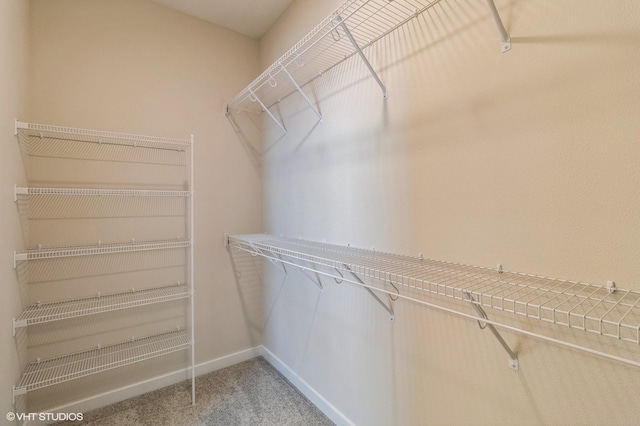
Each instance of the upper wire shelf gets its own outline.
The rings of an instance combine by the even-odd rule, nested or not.
[[[286,126],[269,109],[277,103],[297,90],[302,95],[321,121],[322,117],[311,101],[300,88],[354,55],[359,55],[383,91],[383,97],[387,96],[386,88],[367,59],[363,51],[379,40],[439,3],[439,0],[347,0],[265,70],[227,104],[226,114],[236,132],[240,134],[245,131],[244,126],[260,126],[254,117],[255,113],[266,112],[286,135]],[[502,51],[510,50],[510,38],[503,24],[493,0],[487,0],[491,14],[498,28],[502,42]]]
[[[640,291],[616,289],[612,282],[600,286],[565,280],[453,263],[307,241],[279,238],[267,235],[236,235],[228,237],[228,244],[235,249],[264,257],[275,263],[291,265],[342,281],[347,281],[367,288],[473,319],[561,344],[639,366],[639,361],[622,359],[551,338],[546,337],[506,324],[488,320],[484,312],[480,318],[443,306],[434,296],[441,296],[508,313],[640,345]],[[365,284],[358,276],[393,285],[392,291],[381,285]]]
[[[38,360],[31,362],[24,373],[20,382],[13,390],[14,404],[16,396],[23,395],[28,392],[54,385],[143,361],[190,348],[191,342],[189,335],[183,330],[180,330],[132,340],[86,351],[45,360]]]
[[[188,147],[193,142],[190,140],[176,139],[171,138],[112,132],[66,127],[51,125],[21,122],[17,120],[15,122],[15,135],[25,132],[30,136],[43,138],[47,137],[74,142],[84,142],[102,144],[112,144],[139,147],[172,146],[181,146]]]
[[[190,297],[189,287],[184,283],[178,283],[173,285],[154,288],[137,290],[133,288],[129,291],[120,293],[100,295],[69,300],[39,303],[31,304],[22,312],[20,316],[14,319],[13,334],[15,335],[17,328],[92,315],[171,301]]]
[[[57,126],[53,125],[28,123],[15,120],[15,133],[19,142],[28,174],[32,168],[31,161],[46,161],[53,159],[60,161],[84,160],[102,163],[102,167],[119,167],[121,163],[130,163],[140,165],[185,167],[190,164],[188,157],[193,149],[194,140],[192,135],[189,140],[159,137]],[[43,179],[48,182],[52,179]],[[39,165],[35,163],[34,168]]]

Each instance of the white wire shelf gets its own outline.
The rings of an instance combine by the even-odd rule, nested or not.
[[[267,235],[235,235],[227,237],[229,246],[239,250],[264,257],[277,264],[287,264],[333,278],[340,282],[345,281],[452,313],[575,348],[639,366],[640,362],[622,359],[551,338],[547,338],[509,325],[469,315],[464,311],[456,311],[439,304],[437,296],[441,296],[504,312],[519,316],[640,345],[640,291],[616,289],[613,283],[600,286],[565,280],[466,265],[307,241],[279,238]],[[393,285],[394,289],[390,290],[383,287],[365,284],[356,277],[362,277]]]
[[[17,197],[22,195],[26,196],[35,195],[66,196],[113,196],[136,197],[188,197],[192,194],[188,191],[145,190],[139,189],[116,189],[94,188],[53,188],[31,187],[23,187],[15,186],[15,196],[14,201],[17,201]]]
[[[62,356],[50,359],[31,362],[22,376],[20,383],[13,389],[14,404],[16,396],[23,395],[28,392],[121,367],[190,348],[191,344],[189,334],[182,330],[161,334],[132,340],[86,351]]]
[[[302,94],[322,121],[322,117],[300,88],[354,55],[360,55],[381,88],[386,99],[386,89],[367,59],[363,52],[371,45],[439,3],[441,0],[347,0],[278,59],[228,103],[226,114],[237,133],[242,133],[245,123],[256,125],[255,120],[249,116],[247,121],[247,113],[265,111],[286,134],[286,128],[268,109],[297,90]],[[502,42],[502,51],[510,50],[510,40],[493,1],[488,0],[489,9],[498,28]]]
[[[150,136],[122,133],[66,127],[43,124],[21,122],[16,119],[15,126],[15,135],[19,135],[22,132],[31,137],[47,138],[73,142],[83,142],[99,144],[104,144],[123,145],[137,147],[147,147],[151,148],[161,146],[187,147],[191,145],[191,140],[187,140]]]
[[[177,239],[175,240],[151,241],[102,244],[75,246],[32,248],[24,252],[14,252],[14,269],[18,261],[37,260],[70,257],[110,254],[169,249],[187,248],[191,246],[191,240]]]
[[[189,286],[184,283],[178,283],[173,285],[140,290],[132,289],[126,292],[93,296],[70,300],[39,303],[32,304],[25,309],[20,316],[14,319],[13,330],[14,337],[17,328],[25,327],[39,324],[104,313],[118,310],[127,309],[188,298],[191,294]]]

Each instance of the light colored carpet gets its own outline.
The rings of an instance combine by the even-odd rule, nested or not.
[[[127,425],[195,425],[199,426],[226,425],[294,425],[315,426],[334,425],[331,421],[309,401],[263,358],[260,357],[196,378],[196,406],[191,405],[191,393],[190,382],[184,382],[84,414],[84,420],[80,423],[59,423],[59,425],[81,425],[100,426]]]

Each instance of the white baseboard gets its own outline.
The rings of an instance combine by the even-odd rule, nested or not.
[[[308,399],[332,421],[339,426],[353,426],[356,425],[352,422],[341,412],[312,387],[300,377],[295,372],[264,346],[260,346],[262,356],[275,368],[284,376]]]
[[[269,350],[263,346],[258,346],[196,365],[196,376],[207,374],[262,355],[266,360],[284,376],[308,399],[330,419],[339,426],[355,426],[350,420]],[[133,384],[66,405],[53,408],[46,411],[52,413],[83,413],[131,398],[190,379],[190,369],[183,369],[162,376]],[[28,425],[46,425],[47,422],[30,421]],[[196,389],[196,404],[197,402],[197,387]]]

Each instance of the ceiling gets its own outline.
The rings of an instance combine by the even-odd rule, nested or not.
[[[291,4],[295,0],[150,0],[156,3],[161,4],[189,15],[196,17],[256,39],[261,38]]]

